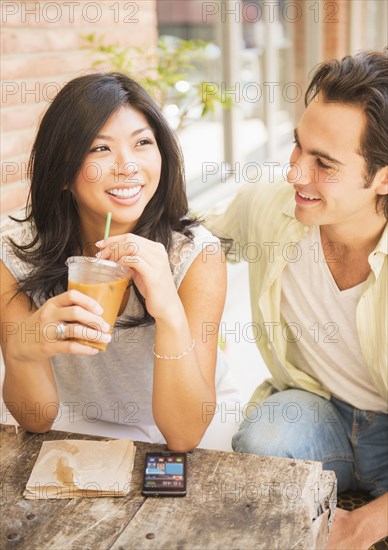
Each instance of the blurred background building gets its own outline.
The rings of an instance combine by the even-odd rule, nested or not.
[[[41,114],[65,82],[91,70],[92,56],[83,48],[85,35],[104,36],[107,43],[144,48],[157,45],[158,37],[167,35],[172,43],[178,38],[207,41],[204,58],[198,62],[187,80],[180,82],[181,89],[188,89],[199,80],[211,83],[211,91],[233,101],[234,107],[228,111],[219,106],[208,116],[202,118],[197,108],[189,112],[190,124],[178,132],[185,158],[188,193],[193,210],[202,211],[219,199],[230,197],[244,181],[258,181],[286,169],[292,145],[292,131],[303,110],[303,97],[310,71],[321,61],[366,49],[381,49],[387,45],[387,2],[383,0],[206,0],[69,1],[2,1],[0,6],[2,23],[1,104],[1,136],[2,158],[1,217],[25,204],[28,189],[27,160]],[[247,338],[241,327],[247,327],[250,317],[244,267],[230,269],[230,292],[223,322],[229,339],[238,344],[230,352],[239,376],[242,380],[243,398],[249,398],[254,382],[258,383],[257,370],[251,372],[251,378],[241,368],[242,363],[251,364],[258,358],[253,339]],[[173,125],[177,107],[173,95],[164,112]]]
[[[195,207],[206,203],[206,193],[214,186],[218,187],[208,194],[209,200],[231,191],[230,182],[256,181],[261,177],[269,177],[273,168],[280,168],[287,163],[290,148],[291,132],[303,109],[303,95],[310,70],[319,62],[363,49],[383,48],[387,43],[387,2],[380,0],[202,0],[140,0],[133,2],[99,0],[94,2],[84,1],[28,2],[14,1],[1,3],[2,36],[2,111],[1,116],[2,180],[2,215],[24,204],[28,187],[26,163],[39,118],[46,106],[65,82],[90,70],[91,57],[84,48],[83,36],[92,33],[104,37],[107,43],[116,42],[123,46],[147,47],[156,44],[160,35],[188,39],[201,39],[207,41],[206,55],[189,78],[214,83],[213,89],[234,102],[232,110],[217,109],[210,117],[201,118],[198,112],[190,112],[191,124],[179,133],[185,156],[189,197]],[[174,117],[174,102],[166,110],[166,116]]]

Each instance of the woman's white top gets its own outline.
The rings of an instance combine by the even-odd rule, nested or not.
[[[54,429],[65,429],[75,432],[114,436],[154,442],[164,442],[163,437],[154,422],[152,412],[152,391],[154,362],[152,346],[154,341],[155,325],[138,327],[129,329],[115,328],[112,335],[112,340],[108,345],[106,351],[95,356],[88,356],[69,354],[59,354],[51,359],[61,403],[61,408],[54,425]],[[198,226],[192,229],[194,237],[193,242],[175,231],[169,259],[175,286],[179,287],[190,266],[199,254],[205,254],[205,248],[209,245],[218,245],[220,241],[202,226]],[[19,223],[10,220],[1,228],[2,244],[0,258],[18,282],[29,273],[31,266],[18,258],[4,238],[9,237],[18,244],[31,243],[33,230],[28,222]],[[226,364],[219,350],[216,375],[217,402],[236,401],[237,395],[233,381],[230,377]],[[127,306],[118,320],[122,320],[127,316],[142,316],[142,307],[131,290]],[[53,407],[48,403],[40,413],[52,416]],[[205,414],[213,407],[204,405]],[[43,304],[36,302],[37,307]]]

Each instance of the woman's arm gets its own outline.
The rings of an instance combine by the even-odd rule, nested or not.
[[[3,389],[3,396],[5,404],[13,416],[24,429],[35,432],[45,432],[51,428],[52,422],[45,418],[44,409],[45,404],[51,403],[55,404],[50,408],[50,413],[55,415],[59,407],[56,386],[49,359],[41,360],[38,365],[28,359],[28,349],[31,343],[41,338],[38,326],[27,327],[26,321],[37,309],[29,310],[28,297],[24,294],[20,294],[10,301],[14,293],[16,281],[2,262],[0,262],[2,286],[1,303],[2,335],[1,344],[5,365],[5,375]],[[17,358],[19,347],[25,348],[25,357]]]
[[[196,341],[194,349],[179,360],[162,360],[155,357],[153,404],[154,419],[171,449],[185,451],[198,445],[202,438],[212,418],[207,411],[215,409],[216,396],[215,389],[215,371],[218,341],[218,329],[225,301],[226,287],[226,267],[221,249],[217,254],[206,256],[206,252],[200,253],[190,267],[180,286],[178,294],[180,299],[176,311],[172,311],[168,318],[156,319],[155,351],[162,356],[178,355],[190,347],[192,340]]]
[[[24,429],[34,432],[46,432],[51,428],[59,407],[59,399],[51,364],[50,357],[60,353],[74,353],[94,355],[99,350],[70,340],[58,340],[55,329],[60,322],[71,322],[74,336],[82,336],[82,327],[98,322],[101,327],[104,322],[100,316],[96,314],[98,305],[95,301],[76,291],[69,291],[50,299],[40,308],[30,308],[27,296],[21,292],[13,298],[17,284],[16,280],[0,260],[0,272],[2,284],[1,301],[0,305],[1,309],[2,329],[1,345],[5,364],[5,373],[3,395],[6,406],[17,421]],[[88,336],[94,331],[88,330]]]
[[[129,234],[109,238],[96,244],[101,248],[100,257],[107,259],[111,258],[132,269],[134,282],[145,299],[147,310],[154,317],[156,328],[154,347],[157,355],[166,357],[177,356],[190,348],[194,339],[196,347],[178,360],[154,357],[153,395],[152,399],[154,420],[165,438],[170,449],[184,452],[199,444],[211,419],[208,404],[216,401],[214,381],[218,338],[214,325],[218,328],[224,305],[226,289],[226,265],[221,250],[216,254],[206,255],[204,250],[192,263],[178,291],[173,280],[166,251],[162,245],[133,234]],[[206,333],[211,326],[211,334]]]

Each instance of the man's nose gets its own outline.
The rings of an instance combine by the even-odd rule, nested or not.
[[[314,180],[314,176],[315,172],[314,167],[312,160],[302,156],[301,156],[295,161],[290,163],[291,165],[290,169],[287,175],[287,181],[292,185],[305,185],[309,184]]]

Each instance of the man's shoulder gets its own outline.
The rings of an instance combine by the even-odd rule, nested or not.
[[[293,196],[294,192],[292,187],[282,178],[274,180],[261,182],[257,183],[251,183],[244,186],[241,191],[241,196],[243,200],[250,204],[254,203],[256,207],[274,210],[280,209],[281,210],[287,205]]]
[[[264,182],[257,184],[249,184],[242,190],[240,206],[240,211],[241,219],[245,219],[245,223],[250,226],[258,224],[262,227],[266,225],[266,221],[271,226],[276,227],[282,219],[287,222],[290,218],[294,218],[295,203],[293,201],[294,190],[283,178],[277,180]]]
[[[293,188],[283,178],[275,180],[244,184],[225,208],[213,209],[207,217],[207,226],[214,234],[244,243],[254,240],[261,240],[276,239],[290,223],[295,220],[294,216],[295,204],[293,200]]]

